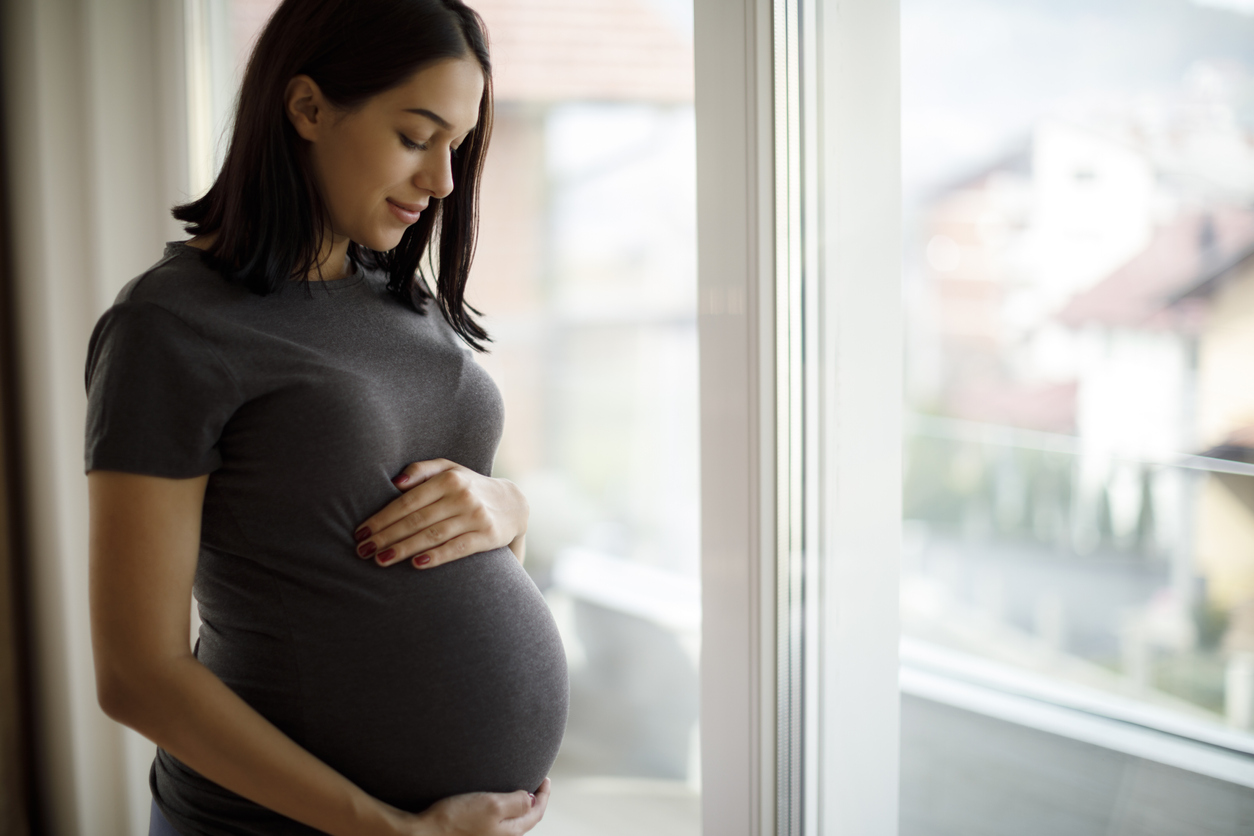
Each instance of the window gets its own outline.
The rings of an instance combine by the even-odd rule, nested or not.
[[[939,803],[945,764],[989,770],[996,763],[1038,785],[1036,802],[1077,817],[1076,828],[1135,828],[1144,805],[1170,807],[1183,779],[1159,779],[1158,802],[1132,777],[1141,763],[1194,770],[1196,783],[1234,807],[1209,819],[1215,833],[1237,833],[1254,808],[1254,434],[1250,386],[1254,274],[1254,113],[1254,17],[1239,3],[1004,3],[979,0],[904,0],[902,22],[907,369],[902,587],[903,833],[996,825],[993,799],[973,800],[963,815]],[[996,743],[1025,733],[937,709],[942,703],[1121,751],[1132,766],[1111,767],[1127,798],[1108,785],[1086,797],[1048,774],[1078,762],[1058,744],[1024,738],[1016,745],[1041,757],[1016,767]],[[1112,735],[1144,731],[1118,745],[1085,724],[1097,716]],[[966,731],[939,734],[942,722]]]

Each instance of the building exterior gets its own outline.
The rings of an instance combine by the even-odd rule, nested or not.
[[[907,511],[931,533],[918,564],[985,621],[982,655],[998,655],[996,635],[1033,634],[1047,647],[1118,670],[1122,679],[1104,686],[1166,703],[1181,697],[1246,728],[1254,726],[1254,655],[1254,593],[1254,477],[1222,472],[1254,460],[1254,183],[1254,145],[1200,85],[1197,95],[1156,121],[1137,114],[1042,119],[1021,146],[998,162],[938,192],[921,219],[919,276],[908,307],[931,351],[920,351],[911,398],[923,415],[908,446]],[[1046,652],[1030,665],[1045,669],[1056,664]],[[1110,590],[1100,603],[1085,592],[1099,587]]]

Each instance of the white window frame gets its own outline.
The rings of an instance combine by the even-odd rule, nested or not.
[[[896,834],[899,706],[897,678],[901,386],[898,6],[896,0],[695,0],[700,371],[701,387],[703,647],[701,679],[703,832],[711,835]],[[800,658],[784,658],[796,651],[789,629],[804,636]],[[808,292],[809,307],[796,308],[798,294]]]

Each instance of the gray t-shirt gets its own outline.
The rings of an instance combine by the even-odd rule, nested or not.
[[[535,790],[552,766],[564,729],[568,701],[566,663],[557,629],[539,591],[506,547],[426,570],[415,570],[407,561],[386,569],[354,555],[354,528],[401,493],[389,480],[411,462],[443,457],[489,475],[502,428],[502,406],[496,387],[436,310],[420,316],[387,293],[383,274],[369,271],[304,288],[298,281],[265,298],[229,284],[192,247],[174,242],[157,265],[125,286],[94,328],[87,358],[86,468],[183,478],[209,473],[194,591],[202,621],[197,650],[199,660],[287,735],[374,796],[403,809],[419,811],[440,798],[468,791]],[[214,784],[160,749],[151,774],[155,800],[176,829],[185,834],[314,832]]]

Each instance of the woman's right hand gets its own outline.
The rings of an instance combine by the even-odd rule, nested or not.
[[[411,836],[520,836],[530,831],[543,817],[550,794],[551,781],[546,777],[535,795],[522,791],[507,794],[480,792],[458,795],[441,800],[420,814],[409,816],[405,832]]]

